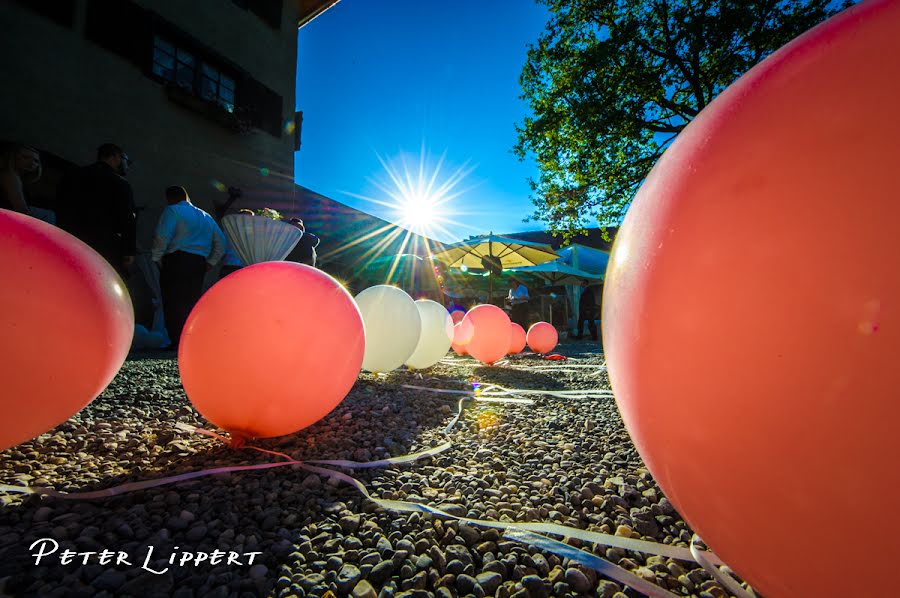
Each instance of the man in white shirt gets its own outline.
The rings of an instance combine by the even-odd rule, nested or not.
[[[168,205],[164,210],[157,225],[152,251],[152,259],[160,267],[160,279],[166,328],[172,343],[172,348],[177,348],[184,325],[192,309],[202,294],[205,272],[211,269],[223,256],[226,244],[224,234],[210,215],[192,204],[185,189],[179,185],[166,188],[165,194]]]
[[[511,305],[511,310],[510,317],[511,321],[520,324],[527,332],[528,326],[528,306],[529,296],[527,287],[521,281],[512,276],[509,281],[509,293],[506,301]]]

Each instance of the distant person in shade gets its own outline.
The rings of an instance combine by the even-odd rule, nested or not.
[[[317,258],[316,249],[321,240],[315,235],[306,231],[303,221],[298,218],[292,218],[288,221],[304,233],[297,244],[285,258],[285,261],[300,263],[315,267]]]
[[[586,321],[593,341],[598,341],[598,333],[595,321],[598,311],[598,305],[596,299],[596,295],[593,289],[586,280],[582,282],[582,291],[579,303],[579,313],[577,321],[576,332],[573,338],[579,340],[582,338],[582,334],[584,322]]]
[[[34,216],[33,209],[28,207],[23,184],[37,181],[42,173],[39,153],[32,147],[20,144],[12,144],[0,150],[0,208]]]
[[[519,324],[527,331],[528,327],[528,307],[529,295],[527,287],[517,278],[511,277],[509,281],[509,292],[506,299],[511,308],[510,318],[512,322]]]
[[[97,251],[124,277],[134,261],[136,253],[136,211],[131,186],[125,178],[132,162],[122,148],[114,144],[107,143],[98,147],[97,160],[94,164],[80,168],[63,179],[57,192],[57,222],[60,227],[77,237]]]
[[[225,252],[226,240],[221,230],[210,215],[192,204],[185,189],[179,185],[166,188],[165,195],[168,206],[164,209],[157,226],[152,251],[152,259],[160,267],[160,280],[166,328],[172,343],[171,348],[177,348],[182,330],[190,312],[202,294],[205,273],[221,260]]]

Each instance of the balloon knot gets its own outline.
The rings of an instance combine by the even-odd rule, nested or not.
[[[245,446],[247,438],[241,435],[236,433],[232,433],[230,443],[231,448],[239,449]]]

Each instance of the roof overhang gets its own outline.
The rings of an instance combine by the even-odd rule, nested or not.
[[[306,25],[318,16],[336,4],[340,0],[297,0],[298,12],[298,29]]]

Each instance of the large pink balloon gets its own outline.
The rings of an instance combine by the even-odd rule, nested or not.
[[[3,347],[0,363],[0,451],[46,432],[81,410],[109,384],[127,357],[134,329],[133,308],[125,286],[112,267],[96,252],[78,239],[47,223],[15,212],[0,209],[0,343]]]
[[[523,327],[517,323],[513,322],[511,324],[511,333],[510,346],[508,350],[508,354],[516,354],[523,351],[527,341],[526,338],[526,333]]]
[[[900,366],[900,289],[898,167],[900,156],[900,1],[872,1],[858,4],[776,52],[717,97],[677,138],[643,184],[618,233],[606,278],[602,321],[610,378],[625,424],[654,478],[688,523],[719,556],[766,597],[897,596],[893,573],[900,550],[900,522],[891,505],[900,488]]]
[[[465,350],[474,358],[488,364],[492,364],[505,356],[510,344],[511,331],[509,318],[505,312],[497,306],[485,304],[476,306],[468,311],[460,325],[470,322],[474,328],[474,333]]]
[[[548,353],[554,349],[559,341],[559,335],[553,325],[546,322],[537,322],[536,324],[532,324],[528,331],[526,338],[529,347],[536,353]]]
[[[199,301],[187,320],[179,348],[179,365],[185,390],[192,403],[206,419],[230,432],[236,439],[279,436],[303,429],[325,416],[341,402],[355,382],[360,371],[365,345],[362,317],[353,299],[337,281],[322,271],[305,265],[288,262],[265,262],[241,269],[218,282]]]

